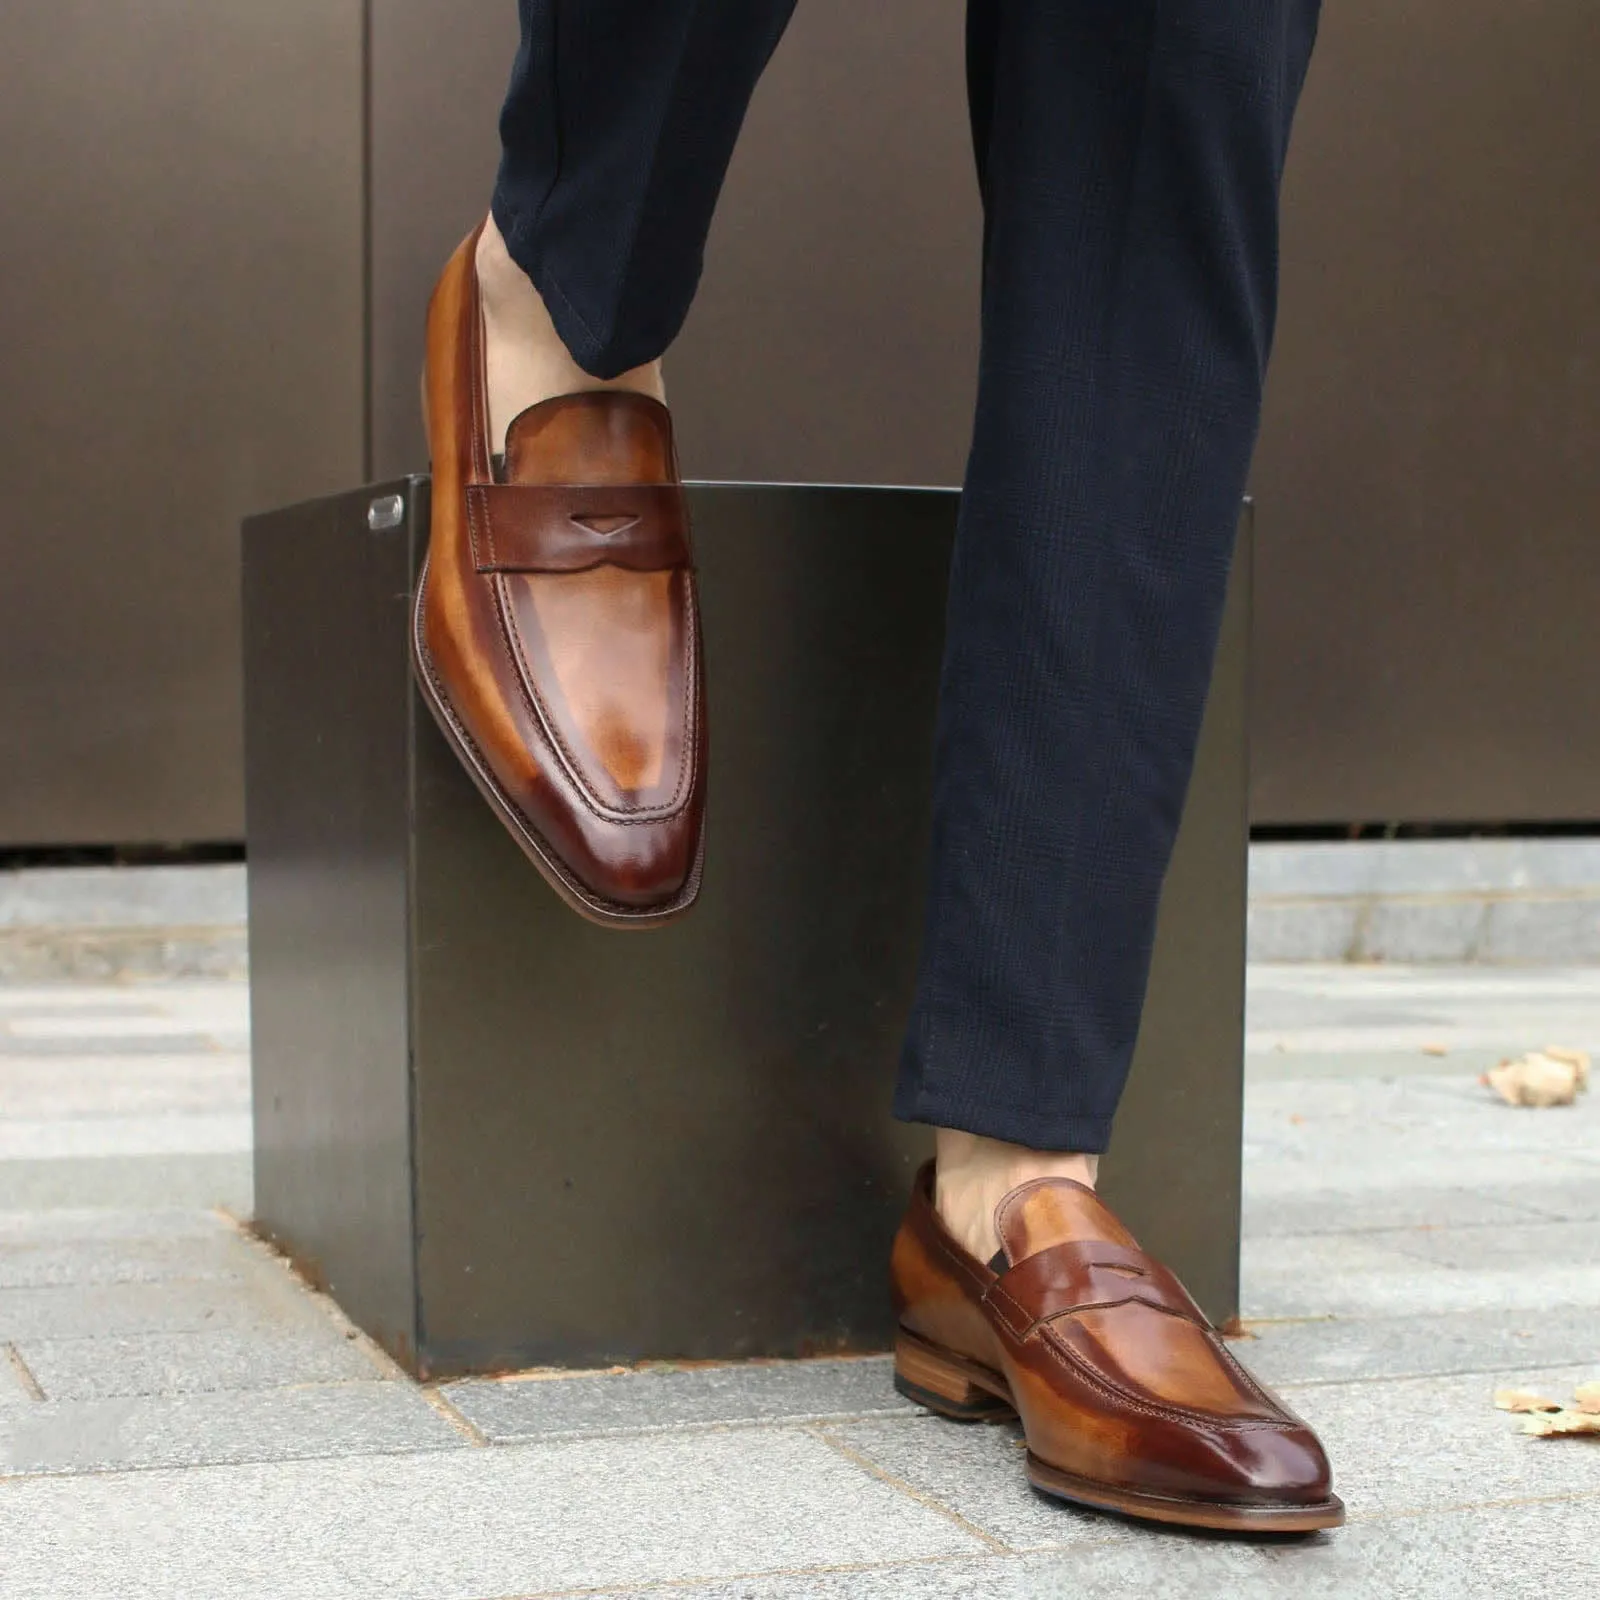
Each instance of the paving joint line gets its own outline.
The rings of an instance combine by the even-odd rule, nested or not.
[[[927,1492],[916,1488],[824,1428],[805,1429],[842,1457],[924,1507],[942,1516],[970,1536],[978,1540],[994,1554],[1012,1557],[1017,1553],[999,1539]]]
[[[0,1348],[24,1390],[33,1402],[46,1402],[48,1397],[14,1343],[7,1342]]]
[[[607,1585],[519,1592],[483,1600],[585,1600],[589,1597],[600,1597],[668,1594],[711,1584],[722,1585],[791,1577],[824,1577],[840,1575],[890,1573],[911,1568],[933,1568],[978,1562],[1018,1561],[1021,1553],[1009,1551],[987,1555],[966,1552],[883,1561],[756,1569],[729,1574],[702,1574],[687,1578],[646,1580],[643,1584]],[[1092,1541],[1098,1546],[1110,1545],[1115,1541]]]
[[[1375,1224],[1357,1227],[1297,1230],[1275,1233],[1242,1232],[1241,1242],[1246,1246],[1298,1239],[1333,1239],[1349,1237],[1374,1240],[1383,1235],[1434,1235],[1495,1229],[1503,1230],[1511,1226],[1536,1226],[1548,1223],[1568,1223],[1588,1220],[1525,1210],[1523,1216],[1473,1222],[1442,1224]]]
[[[1535,1368],[1540,1370],[1565,1367],[1586,1368],[1594,1363],[1590,1356],[1578,1356],[1568,1359],[1522,1361],[1501,1366],[1452,1368],[1447,1369],[1383,1374],[1369,1377],[1351,1377],[1292,1379],[1281,1380],[1274,1386],[1283,1389],[1317,1389],[1361,1385],[1435,1380],[1471,1376],[1494,1377]]]
[[[442,1395],[434,1385],[416,1385],[417,1389],[426,1404],[460,1435],[476,1448],[489,1448],[494,1442],[483,1430]]]
[[[864,1411],[746,1417],[654,1423],[645,1422],[591,1427],[573,1427],[488,1435],[490,1444],[506,1446],[584,1442],[593,1440],[643,1438],[670,1435],[691,1435],[784,1429],[811,1431],[818,1428],[859,1423],[908,1423],[921,1420],[921,1413],[898,1407]]]
[[[373,1365],[383,1381],[396,1381],[414,1385],[414,1380],[374,1338],[352,1320],[332,1296],[308,1281],[286,1253],[276,1248],[253,1229],[249,1223],[225,1206],[219,1205],[210,1209],[260,1262],[266,1265],[278,1281],[287,1283],[298,1296],[314,1305],[325,1323],[329,1323],[344,1335],[346,1342],[361,1351]]]
[[[221,1471],[244,1467],[292,1466],[318,1462],[341,1462],[408,1457],[431,1457],[457,1453],[460,1447],[451,1443],[433,1445],[410,1443],[389,1448],[364,1448],[356,1450],[320,1449],[301,1454],[247,1454],[200,1460],[180,1460],[16,1470],[0,1467],[0,1496],[6,1492],[7,1486],[41,1480],[88,1478],[115,1479],[139,1474]]]

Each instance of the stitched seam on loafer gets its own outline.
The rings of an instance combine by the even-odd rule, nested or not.
[[[1247,1389],[1264,1404],[1281,1413],[1286,1409],[1277,1398],[1265,1389],[1221,1341],[1220,1336],[1216,1336],[1217,1351],[1235,1376],[1242,1379]]]
[[[954,1253],[951,1242],[947,1239],[941,1226],[933,1226],[928,1229],[932,1245],[957,1272],[963,1281],[974,1287],[981,1300],[990,1286],[974,1273],[963,1258]],[[928,1209],[935,1224],[940,1222],[935,1208],[929,1201]]]
[[[1023,1341],[1041,1319],[1032,1315],[1006,1290],[998,1280],[985,1291],[984,1302],[994,1306],[995,1312],[1019,1341]],[[1010,1311],[1015,1312],[1019,1322],[1013,1322]]]
[[[526,648],[512,608],[503,598],[501,574],[491,574],[503,648],[528,710],[536,717],[573,782],[593,811],[604,820],[621,825],[645,826],[668,820],[683,810],[696,768],[697,696],[693,691],[695,686],[694,669],[698,628],[692,625],[685,629],[683,669],[689,689],[685,719],[686,745],[679,781],[670,800],[654,807],[610,806],[596,793],[546,707],[541,693],[521,664],[526,657]]]
[[[1037,1335],[1042,1346],[1056,1361],[1108,1396],[1146,1415],[1179,1422],[1199,1422],[1209,1427],[1229,1432],[1272,1431],[1292,1431],[1297,1425],[1286,1420],[1281,1421],[1257,1418],[1234,1420],[1219,1417],[1211,1413],[1142,1400],[1114,1383],[1089,1365],[1067,1346],[1047,1324],[1039,1327]]]
[[[592,906],[625,918],[642,916],[640,908],[606,898],[579,880],[557,851],[499,781],[492,766],[453,707],[422,640],[420,606],[422,586],[420,581],[412,629],[419,656],[439,704],[447,716],[455,735],[470,753],[479,770],[495,788],[500,801],[512,814],[522,832],[534,842],[544,859],[576,896]],[[425,557],[422,577],[426,578],[427,566]]]

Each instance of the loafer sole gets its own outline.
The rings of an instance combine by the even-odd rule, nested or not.
[[[1028,1481],[1041,1492],[1074,1505],[1161,1523],[1247,1533],[1301,1534],[1339,1526],[1345,1522],[1345,1508],[1337,1495],[1318,1503],[1242,1503],[1164,1496],[1079,1477],[1043,1461],[1030,1449],[1027,1456]],[[901,1329],[896,1335],[894,1387],[903,1395],[946,1419],[965,1422],[1009,1421],[1019,1415],[1004,1375]]]

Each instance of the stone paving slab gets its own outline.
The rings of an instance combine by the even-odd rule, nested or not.
[[[134,1050],[144,1040],[210,1040],[211,1032],[192,1032],[194,1011],[184,1008],[149,1007],[146,1015],[128,1015],[119,1011],[69,1009],[57,1011],[35,1007],[22,1014],[10,1013],[4,1019],[5,1033],[14,1040],[46,1044],[62,1041],[94,1040],[120,1052]],[[237,1031],[237,1018],[231,1009],[209,1013],[224,1020],[228,1033]]]
[[[1557,962],[1600,961],[1600,895],[1591,894],[1580,898],[1525,898],[1492,904],[1473,954],[1480,960],[1539,964]]]
[[[1300,1193],[1261,1195],[1247,1184],[1241,1211],[1242,1232],[1249,1239],[1285,1238],[1312,1235],[1368,1233],[1379,1234],[1446,1227],[1460,1230],[1518,1226],[1543,1214],[1524,1203],[1525,1191],[1518,1189],[1515,1204],[1500,1193],[1490,1194],[1470,1187],[1430,1188],[1396,1186],[1352,1194],[1330,1186],[1311,1187]],[[1567,1193],[1558,1185],[1546,1185],[1541,1189],[1553,1206]]]
[[[1241,1600],[1563,1600],[1592,1592],[1600,1567],[1592,1544],[1600,1503],[1591,1497],[1352,1525],[1335,1534],[1304,1542],[1253,1544],[1191,1538],[1087,1548],[1036,1561],[1009,1595],[998,1590],[993,1600],[1108,1600],[1151,1595],[1186,1600],[1224,1596]]]
[[[36,1396],[30,1386],[30,1378],[25,1376],[19,1357],[12,1347],[0,1340],[0,1409],[12,1405],[36,1404]]]
[[[197,925],[243,923],[247,904],[245,870],[242,864],[196,864],[153,867],[77,866],[0,871],[0,926],[33,929],[48,927]]]
[[[1304,1147],[1317,1140],[1336,1138],[1341,1145],[1365,1144],[1368,1154],[1376,1144],[1409,1146],[1424,1136],[1433,1150],[1469,1147],[1474,1150],[1533,1149],[1545,1154],[1600,1149],[1600,1096],[1583,1094],[1575,1105],[1537,1109],[1510,1106],[1470,1078],[1420,1076],[1390,1080],[1309,1080],[1253,1085],[1249,1115],[1252,1133],[1259,1137],[1266,1127],[1287,1148]]]
[[[0,1068],[5,1068],[8,1058],[26,1058],[30,1060],[72,1059],[93,1055],[104,1048],[106,1040],[91,1032],[44,1037],[21,1037],[0,1031]],[[167,1057],[177,1054],[204,1055],[239,1050],[245,1041],[231,1036],[226,1044],[211,1034],[167,1031],[120,1040],[116,1054],[120,1057],[156,1056]]]
[[[0,1290],[136,1282],[157,1282],[170,1279],[238,1279],[257,1266],[240,1241],[230,1237],[166,1239],[159,1237],[52,1241],[36,1244],[13,1241],[0,1246]]]
[[[131,1073],[126,1055],[0,1056],[0,1107],[7,1118],[67,1117],[84,1114],[122,1116],[162,1111],[199,1112],[248,1110],[250,1103],[250,1075],[248,1054],[211,1052],[172,1055],[163,1053],[143,1057]]]
[[[1136,1538],[1139,1532],[1131,1522],[1058,1502],[1031,1489],[1025,1477],[1025,1447],[1020,1427],[1012,1423],[963,1425],[921,1413],[909,1418],[831,1425],[825,1431],[859,1458],[925,1496],[945,1506],[1000,1545],[1015,1551],[1060,1547],[1085,1541]]]
[[[1577,1000],[1566,1006],[1546,1002],[1497,1009],[1480,1021],[1439,1021],[1424,1013],[1404,1023],[1390,1023],[1379,1016],[1333,1028],[1309,1029],[1299,1024],[1282,1028],[1256,1027],[1250,1032],[1247,1048],[1253,1055],[1271,1052],[1424,1054],[1432,1047],[1442,1047],[1448,1052],[1483,1051],[1505,1056],[1556,1043],[1593,1052],[1600,1044],[1600,1026],[1592,1015],[1594,1003]]]
[[[1526,1221],[1505,1228],[1461,1230],[1456,1229],[1406,1230],[1394,1236],[1395,1245],[1404,1252],[1447,1267],[1480,1271],[1515,1271],[1532,1264],[1549,1265],[1577,1270],[1600,1267],[1600,1229],[1588,1221]]]
[[[57,1208],[176,1205],[202,1209],[221,1207],[238,1216],[250,1216],[253,1210],[253,1156],[248,1149],[215,1153],[142,1154],[107,1157],[72,1157],[0,1161],[0,1208],[31,1210],[39,1214]]]
[[[77,1284],[0,1290],[0,1342],[69,1339],[88,1333],[109,1339],[142,1334],[251,1329],[274,1335],[307,1328],[326,1329],[330,1323],[321,1301],[309,1295],[288,1274],[246,1269],[234,1275],[125,1281],[106,1284]]]
[[[252,1145],[252,1118],[246,1110],[240,1112],[93,1117],[0,1119],[0,1163],[16,1159],[94,1159],[138,1155],[185,1155],[248,1152]]]
[[[1560,1600],[1591,1591],[1600,1571],[1591,1543],[1600,1501],[1583,1497],[1370,1522],[1304,1540],[1233,1542],[1168,1530],[1147,1532],[1139,1539],[1088,1540],[1050,1552],[752,1576],[728,1582],[530,1595],[517,1600],[567,1600],[580,1592],[589,1600],[643,1600],[926,1600],[1166,1600],[1494,1600]]]
[[[639,1587],[665,1579],[716,1578],[763,1570],[880,1562],[888,1551],[901,1559],[983,1552],[988,1546],[940,1510],[921,1504],[843,1457],[822,1439],[796,1430],[770,1428],[381,1456],[12,1481],[0,1487],[0,1548],[6,1551],[7,1600],[368,1600],[492,1600],[566,1588]]]
[[[271,1336],[285,1336],[297,1330],[328,1330],[330,1322],[321,1305],[292,1282],[274,1283],[265,1275],[246,1274],[241,1277],[179,1278],[0,1291],[0,1341],[31,1341],[84,1338],[124,1339],[147,1332],[172,1334],[251,1330]]]
[[[177,978],[244,981],[248,974],[248,941],[243,927],[227,925],[194,927],[120,928],[0,929],[0,982],[80,981],[87,984],[108,985],[132,981],[163,982]]]
[[[141,990],[127,987],[78,985],[60,986],[47,991],[25,989],[17,984],[0,984],[0,1028],[10,1031],[19,1019],[60,1016],[66,1013],[87,1014],[102,1018],[142,1018],[159,1014],[159,1009],[140,998]]]
[[[1365,1204],[1366,1197],[1401,1188],[1459,1190],[1466,1170],[1487,1191],[1499,1196],[1513,1195],[1526,1188],[1531,1194],[1552,1185],[1594,1185],[1598,1163],[1578,1149],[1551,1155],[1534,1150],[1435,1150],[1423,1142],[1424,1132],[1405,1149],[1350,1147],[1348,1141],[1301,1142],[1291,1150],[1247,1126],[1245,1149],[1247,1200],[1255,1204],[1327,1190],[1332,1173],[1357,1204]]]
[[[842,1417],[870,1414],[913,1414],[917,1409],[893,1391],[891,1361],[887,1358],[823,1360],[492,1381],[470,1380],[443,1385],[440,1393],[490,1439],[501,1441],[574,1434],[600,1434],[680,1427]]]
[[[1349,1381],[1461,1373],[1514,1374],[1539,1366],[1558,1365],[1594,1355],[1595,1375],[1600,1378],[1600,1307],[1586,1306],[1523,1310],[1492,1309],[1427,1315],[1412,1313],[1370,1318],[1313,1318],[1283,1322],[1250,1321],[1245,1326],[1255,1337],[1233,1343],[1234,1354],[1255,1374],[1269,1384]]]
[[[1335,1468],[1336,1488],[1354,1517],[1571,1493],[1600,1494],[1600,1452],[1585,1438],[1539,1439],[1520,1434],[1515,1418],[1492,1408],[1493,1390],[1503,1386],[1527,1387],[1568,1400],[1576,1384],[1598,1376],[1594,1364],[1522,1371],[1515,1386],[1489,1374],[1310,1386],[1284,1385],[1284,1398],[1318,1430]]]
[[[25,1409],[0,1410],[0,1477],[276,1460],[467,1448],[470,1440],[408,1383],[367,1382],[236,1392],[134,1396],[98,1400],[33,1402]],[[5,1488],[0,1487],[0,1528],[6,1516]]]
[[[1502,940],[1492,955],[1489,931],[1497,905],[1479,899],[1409,901],[1399,898],[1385,898],[1366,905],[1358,919],[1355,940],[1342,952],[1346,959],[1400,963],[1415,962],[1470,962],[1483,959],[1517,960],[1520,952],[1512,941]],[[1569,959],[1582,959],[1586,952],[1574,951]]]
[[[1318,1430],[1335,1465],[1335,1486],[1353,1517],[1557,1494],[1600,1493],[1600,1452],[1583,1439],[1537,1440],[1517,1433],[1514,1419],[1492,1407],[1495,1378],[1477,1373],[1466,1376],[1283,1387],[1284,1398]],[[966,1426],[922,1418],[835,1426],[828,1430],[860,1457],[939,1503],[1011,1549],[1030,1549],[1139,1534],[1134,1524],[1061,1505],[1027,1488],[1021,1430],[1013,1425]],[[1528,1386],[1567,1399],[1576,1383],[1596,1375],[1596,1367],[1534,1368],[1522,1372]]]
[[[1347,965],[1253,966],[1249,974],[1247,1047],[1253,1054],[1278,1049],[1390,1052],[1420,1050],[1425,1044],[1522,1050],[1552,1042],[1582,1044],[1600,1034],[1600,974],[1592,966],[1530,971],[1490,967],[1375,967],[1353,970]]]
[[[692,1600],[1035,1600],[1052,1577],[1038,1560],[993,1556],[981,1559],[943,1558],[914,1563],[881,1563],[811,1570],[797,1574],[755,1575],[724,1582],[639,1588],[571,1591],[558,1595],[525,1597],[529,1600],[567,1600],[580,1594],[587,1600],[635,1600],[642,1596]]]
[[[1253,844],[1250,854],[1250,889],[1253,896],[1347,896],[1499,892],[1507,893],[1566,888],[1600,890],[1600,840],[1589,838],[1485,838],[1481,839],[1268,842]]]
[[[1557,1259],[1533,1259],[1499,1268],[1456,1267],[1429,1260],[1412,1249],[1388,1242],[1393,1235],[1362,1234],[1245,1240],[1242,1251],[1243,1314],[1248,1318],[1353,1317],[1478,1311],[1500,1309],[1530,1312],[1565,1307],[1594,1307],[1600,1318],[1600,1266],[1578,1265]],[[1452,1246],[1469,1260],[1471,1243],[1492,1230],[1470,1229]]]
[[[59,1209],[46,1214],[17,1210],[0,1210],[0,1251],[13,1244],[36,1245],[118,1240],[234,1239],[235,1234],[229,1223],[213,1212],[188,1208],[166,1207],[155,1209],[80,1207]]]
[[[363,1341],[347,1336],[329,1322],[286,1332],[255,1327],[226,1331],[156,1332],[116,1337],[90,1336],[54,1340],[16,1340],[14,1345],[48,1400],[90,1400],[129,1395],[182,1395],[212,1391],[247,1391],[293,1384],[370,1380],[379,1375]]]
[[[888,1392],[886,1362],[868,1360],[449,1384],[431,1398],[384,1365],[280,1265],[220,1219],[172,1212],[218,1183],[248,1185],[248,1151],[148,1153],[163,1119],[101,1115],[109,1106],[242,1091],[213,1076],[225,1053],[173,1054],[172,1040],[244,1038],[244,988],[201,984],[124,990],[0,989],[0,1027],[13,1045],[68,1052],[0,1055],[0,1118],[34,1094],[34,1123],[99,1123],[102,1156],[0,1159],[0,1206],[48,1207],[31,1220],[0,1215],[0,1269],[33,1287],[0,1287],[0,1349],[13,1338],[54,1383],[106,1398],[45,1400],[0,1366],[0,1434],[21,1474],[0,1484],[0,1594],[22,1598],[424,1595],[430,1600],[507,1600],[580,1593],[787,1597],[1281,1594],[1517,1596],[1525,1579],[1556,1600],[1575,1523],[1600,1517],[1600,1452],[1587,1441],[1526,1440],[1490,1398],[1506,1382],[1559,1386],[1600,1373],[1600,1123],[1596,1096],[1572,1112],[1513,1112],[1471,1081],[1480,1066],[1515,1048],[1600,1037],[1600,973],[1309,969],[1251,974],[1253,1056],[1247,1074],[1245,1307],[1273,1315],[1235,1349],[1325,1431],[1357,1520],[1337,1535],[1273,1546],[1191,1538],[1060,1507],[1024,1488],[1014,1428],[958,1428],[923,1417]],[[270,1386],[124,1396],[117,1386],[180,1389],[202,1382]],[[320,1359],[360,1378],[305,1386]],[[96,1203],[147,1209],[145,1217],[86,1212]],[[120,1036],[116,1012],[143,1022]]]
[[[144,1013],[224,1023],[231,1027],[248,1029],[249,1002],[247,985],[240,980],[208,980],[147,982],[129,985],[63,982],[7,983],[0,987],[0,1020],[10,1013],[38,1015],[75,1011],[89,1013],[136,1004]]]
[[[1593,1222],[1600,1220],[1600,1179],[1588,1177],[1519,1186],[1513,1197],[1515,1205],[1527,1210],[1531,1214],[1553,1220]],[[1579,1152],[1578,1159],[1594,1164],[1600,1164],[1589,1153]]]
[[[1472,1080],[1505,1057],[1505,1049],[1480,1047],[1448,1049],[1441,1053],[1414,1047],[1409,1050],[1345,1052],[1329,1050],[1288,1051],[1274,1049],[1246,1054],[1246,1083],[1252,1090],[1261,1083],[1272,1081],[1297,1081],[1309,1078],[1334,1078],[1345,1081],[1426,1077],[1441,1077]]]

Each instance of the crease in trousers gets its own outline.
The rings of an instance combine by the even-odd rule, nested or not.
[[[1044,1149],[1104,1151],[1139,1029],[1160,893],[1185,799],[1214,654],[1233,540],[1258,425],[1276,306],[1280,183],[1292,119],[1314,43],[1319,0],[970,0],[967,21],[969,107],[984,214],[980,383],[951,576],[934,779],[932,847],[920,972],[894,1099],[896,1115]],[[753,90],[789,19],[795,0],[520,0],[522,37],[501,122],[503,157],[492,209],[513,256],[539,288],[574,359],[594,376],[613,376],[662,355],[680,330],[694,294],[717,197]]]

